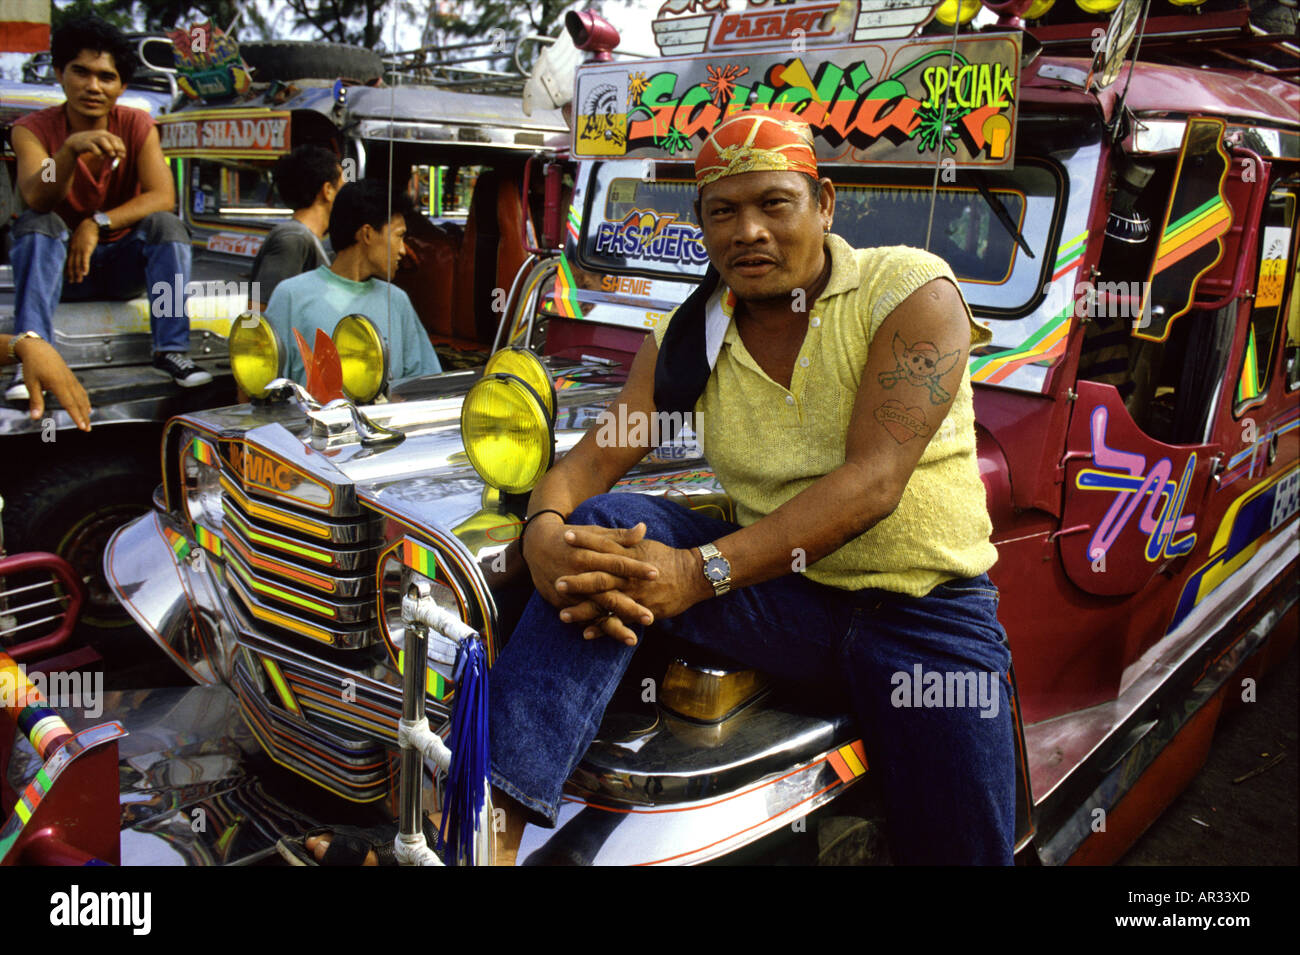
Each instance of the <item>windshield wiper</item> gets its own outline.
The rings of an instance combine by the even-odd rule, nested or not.
[[[1022,248],[1029,258],[1034,259],[1035,255],[1000,199],[990,190],[979,172],[971,172],[972,179],[979,192],[1011,238]]]

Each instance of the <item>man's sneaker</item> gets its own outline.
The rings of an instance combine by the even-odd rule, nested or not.
[[[178,385],[188,388],[201,386],[209,383],[213,380],[211,374],[203,370],[184,354],[175,352],[155,354],[153,363],[154,367],[169,373]]]
[[[4,396],[7,401],[26,401],[30,400],[30,393],[24,379],[22,364],[20,362],[16,367],[16,373],[14,379],[6,390]]]

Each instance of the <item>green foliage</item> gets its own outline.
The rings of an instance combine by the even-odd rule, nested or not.
[[[56,30],[69,20],[80,16],[95,15],[124,30],[131,30],[133,26],[130,10],[119,3],[108,0],[97,2],[93,0],[75,0],[74,2],[62,5],[53,5],[51,11],[51,29]]]

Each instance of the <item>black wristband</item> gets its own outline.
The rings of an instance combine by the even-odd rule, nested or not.
[[[556,509],[544,508],[527,517],[520,532],[519,539],[522,545],[524,535],[530,523],[538,517],[547,513],[551,513],[561,517],[562,522],[567,522],[568,517]]]

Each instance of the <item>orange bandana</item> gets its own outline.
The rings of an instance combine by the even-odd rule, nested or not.
[[[695,161],[697,189],[726,176],[761,171],[794,171],[819,179],[811,128],[804,122],[787,113],[774,114],[765,110],[756,110],[736,114],[717,126],[701,146]]]

